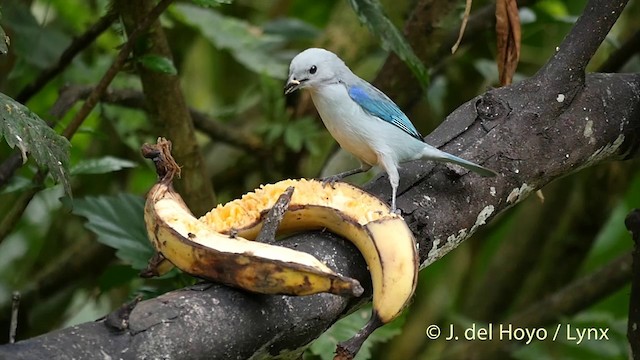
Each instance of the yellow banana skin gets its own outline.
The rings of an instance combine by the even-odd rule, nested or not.
[[[255,292],[269,294],[304,295],[326,292],[342,295],[359,296],[364,291],[358,281],[335,273],[325,265],[309,254],[282,247],[246,240],[239,236],[234,237],[216,232],[205,226],[194,217],[180,196],[174,190],[171,183],[174,174],[169,170],[155,186],[149,191],[145,205],[145,222],[149,238],[157,251],[179,269],[196,276]],[[161,156],[157,151],[150,155]]]
[[[359,296],[362,292],[362,287],[355,280],[336,274],[311,255],[286,248],[249,241],[240,237],[231,238],[227,235],[214,232],[201,225],[178,199],[171,188],[161,185],[152,189],[145,210],[145,219],[150,238],[157,250],[177,267],[190,274],[259,293],[274,294],[305,295],[321,292],[329,292],[340,295],[352,295]]]

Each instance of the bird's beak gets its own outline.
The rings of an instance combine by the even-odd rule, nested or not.
[[[287,95],[297,90],[299,87],[301,83],[301,82],[295,79],[292,79],[288,80],[284,88],[284,94]]]

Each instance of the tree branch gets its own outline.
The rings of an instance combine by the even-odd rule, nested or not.
[[[58,60],[58,62],[51,67],[42,71],[34,81],[23,88],[15,97],[17,102],[24,103],[40,90],[51,80],[65,69],[77,55],[95,41],[97,37],[110,27],[112,23],[116,20],[117,14],[110,10],[81,35],[73,40],[71,44],[65,49]]]
[[[619,71],[630,58],[634,55],[640,53],[640,31],[636,31],[633,35],[622,44],[617,50],[613,52],[605,62],[600,67],[597,71],[606,73]]]
[[[230,127],[193,108],[189,108],[189,112],[195,127],[206,134],[212,139],[237,147],[260,158],[265,158],[271,155],[271,150],[265,146],[264,142],[258,137],[251,133]],[[137,90],[125,89],[107,90],[99,100],[105,103],[112,104],[129,108],[147,111],[149,106],[143,93]],[[52,115],[58,117],[62,117],[77,101],[86,99],[92,90],[91,86],[72,85],[66,87],[60,91],[59,98],[53,106],[51,110]]]
[[[563,93],[571,98],[583,83],[586,67],[624,8],[629,0],[591,0],[587,4],[583,12],[569,33],[557,49],[555,54],[539,72],[536,76],[542,76],[556,83],[565,84]]]
[[[301,297],[261,295],[244,292],[223,285],[203,284],[171,292],[138,304],[129,315],[128,328],[121,332],[111,328],[103,321],[85,323],[28,340],[0,346],[0,358],[23,359],[66,358],[94,358],[97,354],[125,359],[190,359],[197,358],[220,359],[274,356],[283,351],[301,353],[306,345],[333,323],[337,316],[370,296],[371,291],[366,264],[354,246],[326,232],[311,232],[298,237],[281,240],[280,245],[291,247],[323,258],[331,268],[344,275],[362,280],[368,295],[360,299],[351,299],[329,294],[321,294]]]

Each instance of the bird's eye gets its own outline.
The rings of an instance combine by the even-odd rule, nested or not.
[[[315,74],[317,72],[317,68],[314,64],[309,70],[310,75],[311,74]]]

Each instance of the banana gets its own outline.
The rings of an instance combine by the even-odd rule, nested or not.
[[[160,273],[168,271],[163,257],[181,270],[196,276],[259,293],[272,294],[306,295],[321,292],[328,292],[340,295],[361,296],[363,289],[357,280],[342,276],[334,272],[310,254],[283,247],[270,245],[244,239],[239,236],[232,237],[212,230],[203,224],[194,217],[178,193],[173,190],[172,180],[179,168],[168,161],[170,143],[162,143],[166,150],[159,150],[151,146],[143,147],[144,156],[154,158],[161,180],[152,187],[147,196],[144,213],[145,222],[149,238],[161,257],[156,256],[150,261],[151,268],[155,262],[163,267],[155,272]]]
[[[291,186],[295,189],[278,229],[278,235],[325,228],[343,237],[354,244],[362,254],[370,270],[373,289],[373,309],[370,321],[357,335],[338,346],[338,357],[347,359],[353,357],[369,334],[382,325],[396,318],[411,300],[417,283],[418,261],[415,239],[402,217],[390,212],[389,206],[374,196],[354,186],[340,182],[327,186],[316,180],[287,180],[265,185],[237,200],[218,206],[197,220],[171,187],[171,176],[164,176],[162,180],[152,188],[147,198],[145,213],[149,235],[157,250],[180,269],[189,273],[255,291],[267,293],[282,293],[282,279],[293,279],[301,267],[287,271],[281,266],[268,267],[278,261],[289,264],[301,261],[300,252],[280,247],[249,241],[256,239],[262,228],[265,214],[273,207],[279,195]],[[320,286],[320,280],[311,283],[305,291],[295,290],[294,295],[324,291],[354,291],[355,285],[335,274],[331,282]],[[305,264],[327,278],[330,270],[306,253],[312,259],[305,259]],[[240,272],[242,268],[245,272],[261,269],[264,279],[278,279],[256,286],[256,278]],[[221,271],[220,267],[229,263],[242,264]],[[245,252],[251,252],[254,256],[248,259]],[[221,255],[229,256],[222,261]]]

